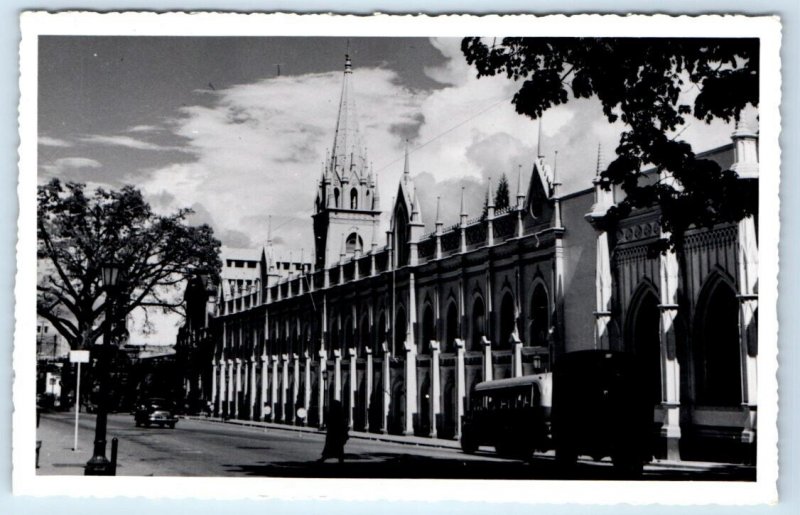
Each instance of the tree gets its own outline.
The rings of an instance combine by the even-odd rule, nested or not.
[[[121,265],[120,283],[113,298],[113,311],[115,320],[122,320],[137,308],[149,309],[156,308],[180,313],[182,302],[174,296],[182,282],[195,274],[204,273],[217,277],[221,266],[219,255],[220,242],[214,238],[212,229],[206,225],[195,227],[186,224],[186,218],[192,211],[185,208],[170,216],[156,215],[137,189],[127,185],[118,191],[99,189],[88,195],[83,184],[67,183],[54,179],[38,188],[38,215],[37,219],[39,274],[37,289],[37,313],[52,323],[74,349],[85,348],[93,343],[103,334],[109,322],[104,316],[108,301],[101,284],[101,265],[113,260]],[[112,337],[120,338],[126,328],[111,324]]]
[[[510,197],[509,186],[507,178],[504,172],[501,177],[496,190],[494,202],[495,204],[495,208],[498,210],[506,208],[510,205]]]
[[[656,205],[660,207],[662,229],[671,236],[660,243],[659,250],[680,246],[684,231],[692,225],[708,227],[718,223],[737,221],[757,211],[757,181],[741,181],[731,170],[724,170],[714,161],[698,158],[688,143],[678,139],[689,115],[706,122],[718,119],[737,122],[746,105],[759,106],[759,40],[744,38],[715,39],[579,38],[504,38],[500,44],[488,44],[479,38],[469,37],[462,40],[462,50],[468,62],[476,68],[479,77],[502,74],[522,84],[512,101],[519,113],[535,119],[552,106],[569,102],[569,90],[575,98],[597,97],[609,122],[620,120],[625,124],[616,152],[617,156],[601,174],[601,184],[607,189],[620,184],[627,197],[609,212],[608,222],[627,216],[631,210]],[[650,182],[640,181],[643,169],[650,165],[660,172],[669,172],[676,180]]]

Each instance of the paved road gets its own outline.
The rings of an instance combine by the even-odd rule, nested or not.
[[[393,478],[559,479],[564,477],[549,455],[539,455],[529,463],[501,458],[488,451],[468,455],[451,448],[435,448],[351,438],[346,447],[345,463],[339,464],[332,460],[322,464],[316,463],[324,444],[324,434],[270,428],[246,427],[201,420],[181,420],[175,429],[161,428],[136,428],[131,415],[110,415],[108,435],[120,439],[118,475],[147,476],[241,476]],[[91,455],[94,416],[81,414],[79,452],[72,452],[74,415],[67,413],[42,414],[37,438],[43,440],[39,474],[83,474],[82,466]],[[678,465],[656,465],[646,467],[644,479],[678,479],[753,480],[756,472],[753,467]],[[606,479],[614,477],[610,463],[581,461],[571,477],[586,479]]]

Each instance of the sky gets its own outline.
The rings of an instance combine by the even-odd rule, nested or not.
[[[298,256],[301,248],[309,257],[313,248],[311,213],[325,154],[332,146],[346,53],[352,57],[354,93],[363,141],[378,178],[385,225],[403,168],[404,147],[409,144],[411,173],[420,198],[423,221],[430,230],[435,222],[436,198],[441,196],[441,216],[446,226],[458,221],[461,187],[465,188],[469,216],[480,216],[488,179],[507,174],[513,196],[521,168],[523,185],[527,185],[537,151],[540,123],[516,114],[510,100],[520,85],[503,77],[477,78],[460,51],[460,39],[395,38],[219,37],[114,37],[50,36],[39,38],[38,145],[38,179],[41,184],[53,177],[106,187],[135,184],[159,213],[171,213],[182,207],[192,207],[191,223],[209,223],[225,246],[248,248],[265,245],[270,217],[278,257]],[[605,163],[611,160],[623,125],[607,123],[596,99],[573,100],[546,112],[541,123],[541,152],[556,166],[563,194],[588,188],[597,169],[598,145]],[[733,127],[691,121],[680,136],[700,151],[729,143]],[[175,319],[156,332],[175,334]]]

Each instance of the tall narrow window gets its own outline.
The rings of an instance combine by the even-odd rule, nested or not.
[[[353,188],[350,193],[350,208],[354,210],[359,208],[358,207],[358,193],[356,188]]]
[[[481,339],[485,334],[486,329],[485,326],[485,306],[483,300],[478,296],[473,303],[472,314],[472,324],[471,328],[472,344],[471,350],[476,351],[481,350]]]
[[[334,191],[334,195],[335,207],[339,208],[339,201],[340,193],[338,188],[335,188]]]
[[[531,299],[530,314],[530,327],[529,340],[528,344],[534,346],[547,346],[547,337],[549,329],[549,311],[547,294],[542,284],[537,284],[535,288]]]

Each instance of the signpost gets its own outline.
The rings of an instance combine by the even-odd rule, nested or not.
[[[80,391],[81,369],[81,363],[89,363],[89,351],[85,350],[72,350],[70,353],[70,363],[77,363],[77,379],[75,399],[75,417],[74,442],[73,451],[78,451],[78,427],[80,403]]]

